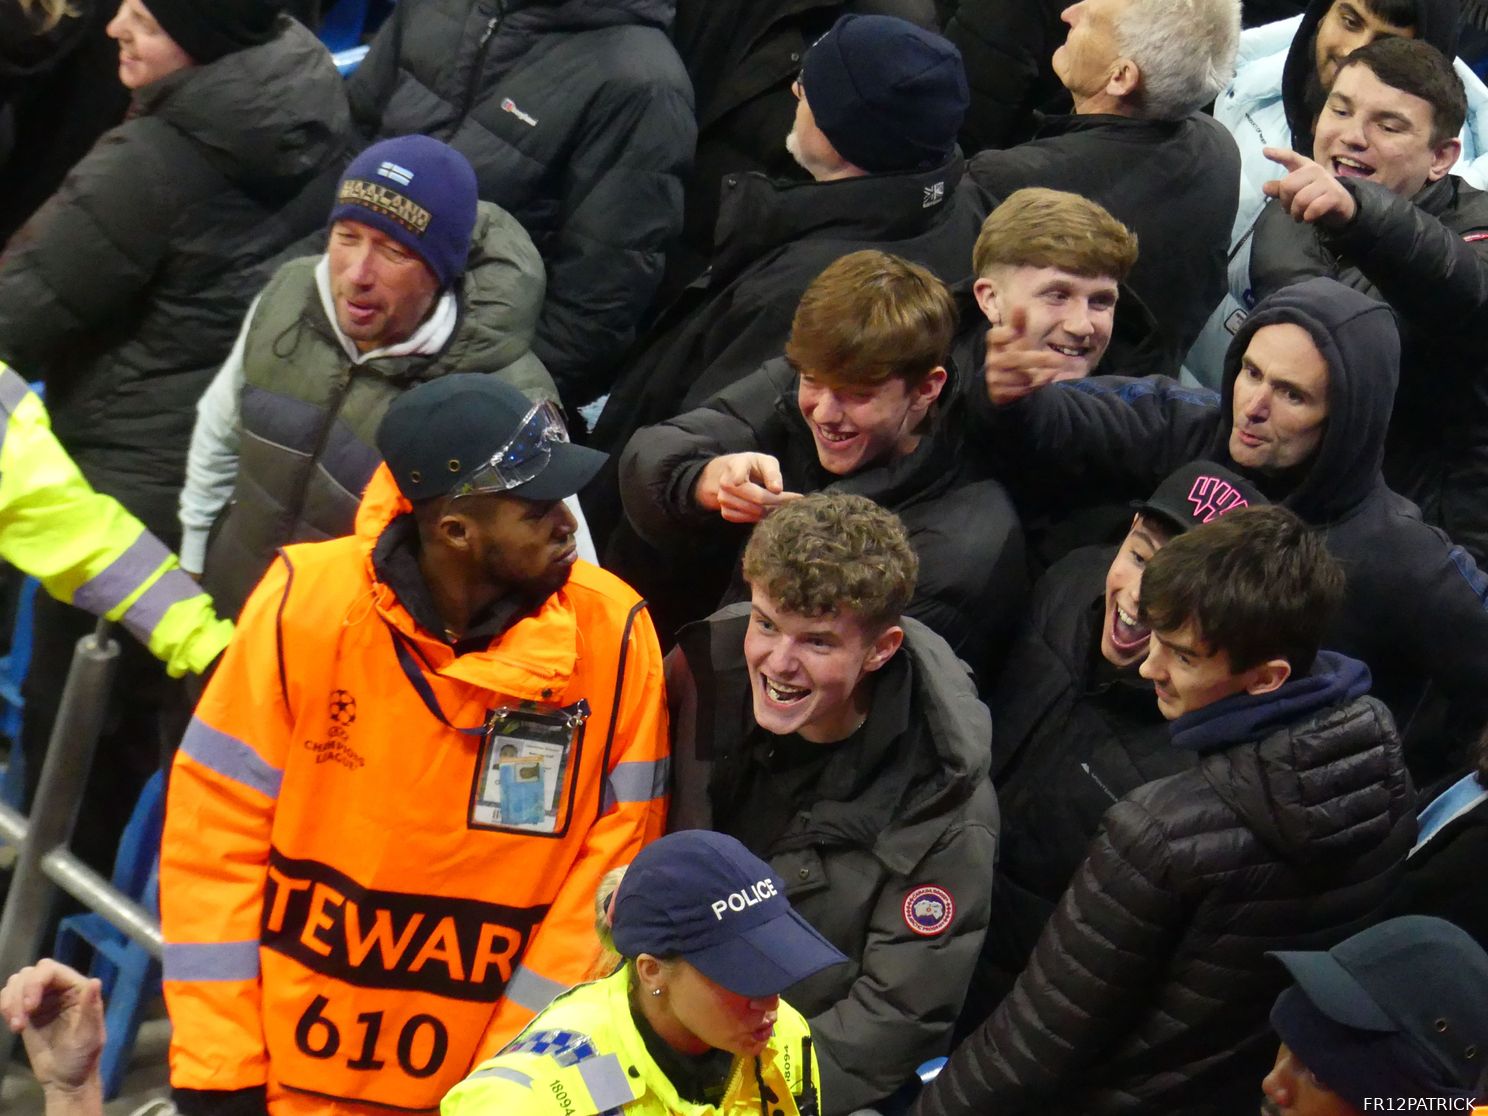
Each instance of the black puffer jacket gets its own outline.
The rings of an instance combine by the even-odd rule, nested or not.
[[[1074,192],[1098,202],[1138,235],[1140,256],[1127,282],[1151,311],[1167,340],[1172,372],[1225,292],[1227,251],[1239,195],[1240,154],[1231,135],[1209,115],[1195,113],[1176,121],[1141,120],[1122,116],[1095,114],[1045,117],[1035,139],[1004,151],[985,151],[970,160],[969,175],[1000,200],[1022,187],[1039,186]]]
[[[1409,198],[1398,197],[1377,183],[1341,178],[1358,203],[1357,215],[1346,227],[1330,231],[1294,222],[1277,202],[1268,205],[1257,221],[1251,255],[1251,286],[1257,298],[1313,275],[1329,275],[1390,305],[1398,313],[1402,334],[1401,376],[1386,444],[1384,474],[1391,487],[1418,503],[1426,520],[1443,528],[1453,540],[1466,546],[1480,563],[1488,559],[1488,335],[1481,324],[1488,320],[1488,196],[1450,173]]]
[[[268,42],[165,77],[136,93],[136,115],[102,138],[55,195],[14,239],[0,265],[0,358],[45,379],[56,432],[94,487],[118,498],[159,536],[173,543],[179,536],[176,508],[198,397],[231,347],[250,300],[268,278],[273,255],[324,222],[330,199],[316,181],[339,154],[349,124],[343,85],[323,46],[299,24],[282,16],[277,35]]]
[[[784,881],[792,905],[849,959],[786,990],[785,999],[808,1016],[821,1065],[825,1116],[838,1116],[877,1102],[908,1082],[921,1062],[944,1053],[987,924],[998,831],[997,801],[987,777],[991,721],[963,668],[940,637],[907,618],[903,648],[880,672],[860,744],[838,749],[819,774],[814,799],[767,848],[757,849]],[[674,783],[670,828],[714,828],[749,807],[749,789],[761,786],[746,776],[769,741],[754,724],[743,644],[750,609],[734,605],[683,631],[678,650],[667,660],[667,691],[672,711]],[[912,922],[906,903],[919,890],[919,899],[945,903],[944,924]]]
[[[1068,29],[1059,16],[1068,5],[1061,0],[957,0],[945,26],[945,36],[959,48],[964,59],[972,98],[961,133],[962,147],[969,153],[1009,147],[1033,138],[1037,130],[1037,110],[1069,111],[1070,95],[1052,69],[1051,55],[1064,42]]]
[[[968,483],[960,469],[952,384],[942,394],[949,410],[931,418],[932,427],[909,457],[839,478],[821,469],[813,438],[797,404],[797,376],[784,358],[777,358],[695,410],[638,433],[624,452],[620,467],[631,548],[612,547],[605,563],[649,598],[663,633],[709,613],[727,590],[749,530],[695,504],[691,496],[705,463],[722,454],[751,451],[773,455],[779,460],[786,490],[805,494],[822,490],[863,495],[901,516],[920,561],[919,581],[908,612],[939,633],[984,681],[1005,650],[1026,592],[1022,537],[1016,514],[1001,485],[988,479]]]
[[[1366,661],[1374,677],[1373,693],[1394,711],[1406,736],[1413,774],[1424,785],[1456,768],[1463,758],[1440,754],[1444,741],[1412,732],[1409,722],[1430,682],[1453,706],[1463,725],[1488,720],[1488,580],[1466,552],[1421,520],[1417,507],[1385,486],[1381,466],[1398,374],[1399,338],[1390,309],[1329,278],[1315,278],[1277,292],[1246,319],[1228,350],[1221,397],[1156,376],[1136,380],[1108,376],[1051,385],[1008,407],[991,408],[984,395],[969,394],[981,444],[995,449],[994,469],[1037,471],[1051,490],[1062,483],[1081,498],[1142,498],[1181,464],[1203,457],[1244,473],[1270,498],[1325,532],[1329,550],[1344,563],[1347,579],[1346,600],[1329,634],[1327,645]],[[1267,476],[1238,469],[1228,454],[1234,387],[1250,337],[1264,325],[1291,322],[1308,330],[1328,364],[1328,419],[1321,443],[1306,469],[1283,476]]]
[[[879,14],[902,18],[933,31],[937,27],[931,0],[678,0],[673,39],[691,77],[696,97],[699,130],[696,161],[686,185],[683,241],[669,253],[667,275],[658,303],[664,306],[705,268],[713,252],[722,180],[729,174],[759,172],[777,178],[805,180],[807,176],[785,149],[784,139],[792,128],[797,102],[790,87],[800,72],[805,52],[843,14]]]
[[[1373,922],[1399,879],[1416,831],[1412,792],[1392,720],[1379,701],[1354,695],[1369,682],[1362,664],[1324,652],[1312,674],[1268,695],[1229,697],[1174,722],[1174,746],[1183,746],[1185,721],[1204,718],[1204,756],[1196,768],[1146,785],[1114,806],[1009,997],[986,1024],[961,1046],[915,1108],[916,1115],[1048,1113],[1072,1114],[1165,1113],[1231,1115],[1253,1105],[1257,1086],[1276,1051],[1267,1012],[1286,982],[1285,971],[1264,955],[1270,949],[1325,949]]]
[[[989,700],[996,728],[993,771],[1004,816],[1004,841],[993,898],[998,916],[990,927],[978,973],[977,1004],[968,999],[967,1010],[989,1014],[1025,966],[1032,947],[1081,862],[1108,808],[1138,786],[1192,767],[1198,760],[1193,752],[1172,747],[1167,724],[1158,710],[1151,683],[1138,676],[1135,666],[1119,672],[1105,664],[1097,648],[1104,615],[1104,578],[1117,549],[1091,546],[1073,552],[1050,568],[1035,586],[1024,621]]]
[[[445,141],[465,155],[475,168],[480,196],[513,214],[528,231],[548,267],[548,293],[533,349],[553,375],[566,404],[581,404],[604,392],[618,355],[629,344],[661,278],[664,251],[682,227],[682,184],[694,153],[696,131],[690,82],[668,35],[676,0],[411,0],[397,4],[348,86],[354,117],[368,139],[422,132]]]

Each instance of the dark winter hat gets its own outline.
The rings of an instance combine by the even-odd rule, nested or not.
[[[1132,508],[1141,514],[1159,517],[1178,535],[1245,506],[1264,506],[1270,502],[1253,484],[1232,471],[1209,461],[1195,461],[1182,466],[1164,479],[1148,500],[1133,502]]]
[[[1279,997],[1271,1019],[1281,1039],[1329,1089],[1362,1108],[1364,1096],[1419,1096],[1473,1099],[1488,1064],[1488,954],[1464,931],[1443,919],[1404,915],[1363,931],[1325,952],[1270,952],[1286,967],[1297,984]]]
[[[794,983],[846,959],[791,907],[781,881],[771,868],[732,837],[712,831],[686,830],[670,834],[646,846],[630,865],[613,899],[611,922],[616,949],[630,959],[644,953],[663,958],[682,957],[711,980],[738,995],[756,997],[775,995]]]
[[[206,64],[241,49],[267,42],[273,35],[283,0],[148,0],[145,7],[164,31],[197,63]]]
[[[383,140],[367,148],[351,162],[341,180],[328,223],[350,220],[366,224],[389,236],[423,259],[443,288],[464,272],[476,216],[477,194],[475,172],[466,158],[447,144],[427,136],[413,135]]]
[[[932,168],[950,157],[969,103],[968,84],[960,52],[948,40],[895,17],[872,15],[844,15],[807,53],[799,81],[817,126],[843,158],[871,174]]]
[[[377,431],[377,445],[402,493],[412,502],[445,495],[499,492],[537,501],[563,499],[578,492],[599,470],[609,455],[570,443],[557,408],[551,403],[534,403],[519,390],[489,374],[466,373],[446,375],[405,392],[392,402]]]

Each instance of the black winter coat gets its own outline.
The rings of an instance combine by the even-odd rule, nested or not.
[[[699,128],[696,161],[685,187],[683,241],[672,250],[658,304],[664,306],[705,268],[712,255],[723,179],[730,174],[760,172],[772,177],[805,181],[808,177],[785,149],[784,140],[792,128],[797,102],[790,88],[800,72],[806,50],[844,14],[882,14],[902,18],[933,31],[937,26],[931,0],[678,0],[673,40],[693,82]]]
[[[961,144],[968,154],[1018,145],[1036,136],[1038,111],[1069,111],[1070,96],[1051,66],[1052,53],[1064,42],[1068,29],[1059,16],[1068,5],[1062,0],[958,0],[945,24],[945,36],[962,51],[972,99],[961,132]]]
[[[1039,186],[1074,192],[1098,202],[1138,235],[1140,257],[1127,281],[1154,316],[1167,342],[1169,372],[1174,371],[1226,290],[1227,249],[1238,200],[1240,161],[1235,141],[1222,125],[1203,113],[1195,113],[1176,121],[1140,120],[1122,116],[1095,114],[1047,117],[1034,140],[1003,151],[985,151],[969,160],[969,175],[1000,201],[1022,187]]]
[[[767,849],[756,849],[783,880],[792,906],[849,959],[786,990],[784,997],[809,1018],[821,1065],[824,1116],[841,1116],[887,1097],[911,1079],[918,1064],[945,1051],[988,920],[998,832],[997,802],[987,775],[991,721],[963,668],[942,639],[907,617],[902,650],[881,670],[863,734],[834,754],[821,771],[810,802]],[[672,713],[674,789],[669,829],[719,827],[729,808],[747,810],[745,768],[756,763],[761,734],[752,717],[749,679],[742,653],[750,606],[734,605],[687,629],[667,663],[667,690]],[[912,920],[909,899],[944,904],[943,923]]]
[[[1488,580],[1466,552],[1421,520],[1417,507],[1386,486],[1380,470],[1398,372],[1399,337],[1389,308],[1328,278],[1316,278],[1280,291],[1248,317],[1228,350],[1221,397],[1158,376],[1134,380],[1109,376],[1054,384],[1004,408],[991,408],[984,395],[969,394],[981,443],[997,450],[993,469],[1035,471],[1081,498],[1144,498],[1177,466],[1203,457],[1245,474],[1269,497],[1324,531],[1330,551],[1343,562],[1347,576],[1346,599],[1328,634],[1327,645],[1367,662],[1374,677],[1373,693],[1396,713],[1408,743],[1412,772],[1423,785],[1459,766],[1463,757],[1440,754],[1441,742],[1412,733],[1409,722],[1430,682],[1451,703],[1465,725],[1488,720]],[[1310,331],[1329,364],[1327,427],[1316,453],[1300,475],[1266,476],[1238,468],[1229,455],[1234,383],[1251,334],[1266,324],[1293,322]]]
[[[89,151],[101,134],[123,120],[131,96],[118,80],[119,45],[107,37],[104,29],[118,8],[107,0],[74,0],[69,6],[73,12],[48,31],[40,31],[39,8],[26,13],[18,0],[0,0],[0,170],[6,186],[0,193],[0,248],[56,190],[69,170]]]
[[[1484,801],[1450,821],[1410,855],[1400,886],[1391,903],[1390,914],[1422,914],[1443,918],[1466,930],[1483,948],[1488,948],[1488,899],[1482,886],[1483,865],[1488,857],[1488,801]]]
[[[629,345],[661,279],[664,251],[682,228],[682,185],[694,153],[696,129],[689,78],[668,37],[675,0],[411,0],[397,4],[347,88],[357,125],[369,139],[422,132],[445,141],[465,155],[475,168],[480,197],[514,214],[531,236],[548,268],[548,293],[534,345],[568,405],[583,404],[606,391],[618,355]]]
[[[1097,679],[1100,627],[1104,618],[1104,579],[1117,549],[1093,546],[1074,551],[1050,568],[1035,586],[1023,622],[989,699],[995,726],[993,772],[1004,817],[1002,853],[994,893],[995,919],[989,929],[978,974],[977,1005],[968,998],[968,1015],[980,1007],[979,1020],[991,1012],[1024,967],[1037,938],[1080,865],[1108,807],[1141,785],[1192,767],[1198,760],[1192,751],[1172,747],[1167,723],[1157,709],[1152,684],[1139,676],[1135,667]]]
[[[605,564],[647,596],[663,633],[709,613],[727,591],[749,531],[695,505],[691,495],[706,462],[723,454],[750,451],[772,454],[779,460],[786,491],[805,493],[825,490],[863,495],[901,516],[920,561],[919,580],[908,612],[941,635],[984,681],[1000,660],[1027,592],[1022,537],[1015,511],[1000,484],[987,480],[968,483],[960,471],[954,412],[937,415],[914,453],[892,464],[871,466],[841,478],[820,468],[813,438],[797,404],[797,376],[784,359],[779,357],[700,407],[661,425],[638,432],[624,452],[620,466],[631,550],[612,548]],[[943,394],[949,405],[954,390],[949,384]]]
[[[1480,563],[1488,559],[1488,328],[1488,196],[1450,173],[1407,200],[1372,182],[1340,179],[1359,204],[1357,214],[1347,226],[1333,231],[1295,223],[1277,202],[1269,203],[1256,222],[1251,258],[1251,286],[1257,298],[1313,275],[1329,275],[1390,305],[1397,312],[1402,334],[1401,375],[1386,443],[1384,474],[1391,487],[1417,502],[1426,520],[1469,549]]]
[[[1374,922],[1399,878],[1416,830],[1412,793],[1392,720],[1382,704],[1366,696],[1343,701],[1207,753],[1196,768],[1144,786],[1114,806],[1009,997],[983,1027],[961,1046],[915,1107],[915,1116],[1158,1113],[1230,1115],[1253,1105],[1259,1083],[1276,1052],[1268,1011],[1287,981],[1285,970],[1264,955],[1269,949],[1325,949]],[[1233,697],[1198,712],[1216,715]]]
[[[860,249],[877,248],[923,264],[950,284],[971,276],[971,249],[992,200],[965,175],[965,162],[958,156],[934,171],[870,176],[824,183],[777,182],[758,174],[730,175],[725,181],[715,254],[710,269],[687,287],[657,320],[646,341],[627,360],[592,436],[593,444],[617,456],[636,431],[692,409],[783,353],[797,305],[808,284],[835,260]],[[585,495],[585,511],[600,550],[621,517],[614,466]]]
[[[117,498],[168,543],[179,538],[177,506],[198,397],[230,350],[250,301],[271,274],[274,255],[324,222],[331,198],[320,191],[322,173],[338,158],[349,124],[343,85],[323,46],[301,25],[283,16],[273,40],[167,76],[136,92],[136,115],[102,137],[54,196],[13,240],[0,264],[0,358],[46,384],[55,431],[95,488]]]

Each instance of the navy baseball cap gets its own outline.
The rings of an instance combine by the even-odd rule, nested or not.
[[[847,959],[790,906],[782,883],[769,866],[729,835],[703,830],[685,830],[662,837],[642,850],[627,871],[617,891],[612,910],[612,933],[619,954],[631,959],[644,952],[660,958],[681,957],[712,981],[735,994],[754,998],[775,995],[799,981]]]
[[[1392,919],[1360,932],[1327,951],[1278,951],[1267,954],[1285,965],[1300,992],[1321,1015],[1356,1034],[1371,1034],[1405,1044],[1404,1063],[1414,1067],[1416,1093],[1472,1095],[1488,1063],[1488,953],[1467,933],[1448,921],[1428,916],[1410,915]],[[1332,1050],[1297,1050],[1300,1057],[1335,1091],[1343,1091],[1348,1074],[1337,1075],[1340,1087],[1329,1083],[1326,1065]],[[1388,1058],[1389,1044],[1373,1048],[1375,1061]],[[1284,1027],[1277,1028],[1284,1042],[1293,1043]]]
[[[1229,469],[1209,461],[1201,460],[1183,465],[1166,477],[1147,500],[1133,502],[1132,508],[1140,514],[1159,518],[1177,535],[1246,506],[1265,506],[1271,502],[1252,483]]]
[[[575,494],[594,477],[607,459],[607,454],[570,443],[556,407],[550,403],[535,403],[515,387],[490,374],[454,373],[420,384],[394,399],[377,430],[376,443],[401,491],[411,502],[443,496],[463,487],[472,492],[499,492],[535,501],[558,500]]]

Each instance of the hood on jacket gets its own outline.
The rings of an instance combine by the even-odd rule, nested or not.
[[[179,71],[141,89],[136,98],[140,114],[161,118],[202,147],[218,171],[248,192],[274,196],[293,196],[337,154],[350,130],[350,115],[343,82],[320,41],[297,21],[281,15],[276,35],[268,42],[231,53],[211,63]]]
[[[543,262],[528,233],[511,214],[489,202],[479,202],[466,270],[461,280],[459,325],[437,367],[430,371],[437,375],[447,371],[446,364],[473,369],[502,370],[502,377],[533,397],[557,400],[557,390],[547,369],[530,348],[545,296],[546,273]]]
[[[1383,845],[1393,830],[1406,823],[1414,833],[1414,798],[1393,719],[1380,701],[1357,694],[1368,682],[1367,667],[1343,656],[1322,652],[1311,676],[1297,681],[1297,707],[1314,709],[1296,720],[1271,726],[1261,740],[1208,755],[1199,766],[1204,778],[1270,850],[1311,873],[1327,874],[1338,864]]]
[[[1283,72],[1282,89],[1285,112],[1295,150],[1311,159],[1313,149],[1313,126],[1325,96],[1316,77],[1314,42],[1317,26],[1336,0],[1310,0],[1289,49]],[[1460,24],[1459,0],[1416,0],[1416,37],[1434,45],[1450,60],[1456,59]],[[1367,7],[1369,0],[1359,0]]]
[[[900,805],[892,826],[882,831],[873,847],[874,855],[895,872],[909,872],[929,850],[952,818],[946,803],[968,799],[990,772],[991,715],[978,697],[969,672],[943,640],[910,616],[899,621],[906,634],[900,651],[912,662],[914,691],[928,737],[936,751],[936,774]],[[686,659],[687,673],[696,692],[696,732],[699,755],[709,760],[735,753],[742,746],[753,724],[750,685],[742,647],[752,605],[748,601],[726,606],[705,619],[684,626],[678,633],[677,648]]]
[[[1317,277],[1283,288],[1261,301],[1237,332],[1226,353],[1215,439],[1205,456],[1254,478],[1263,492],[1289,507],[1308,523],[1320,526],[1342,519],[1382,483],[1380,469],[1399,376],[1400,340],[1393,313],[1387,305],[1327,277]],[[1323,439],[1300,480],[1289,494],[1268,491],[1268,478],[1240,468],[1229,455],[1229,439],[1233,424],[1234,386],[1251,336],[1262,327],[1281,323],[1293,323],[1307,330],[1328,366],[1328,414]]]

